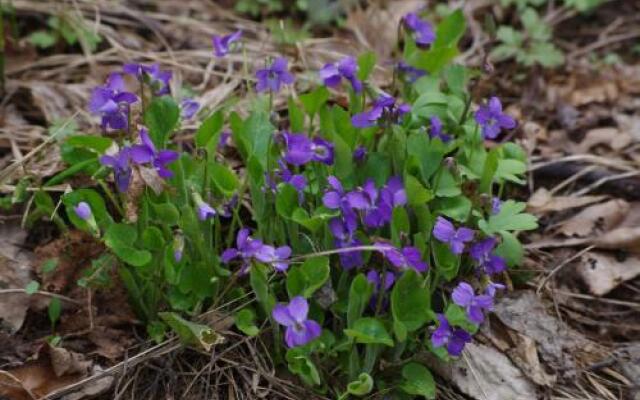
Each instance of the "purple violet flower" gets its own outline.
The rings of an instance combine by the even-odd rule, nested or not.
[[[462,227],[456,230],[452,223],[443,217],[439,216],[436,221],[433,231],[433,236],[441,242],[448,244],[453,254],[460,254],[464,251],[465,243],[471,241],[474,236],[474,231],[468,228]]]
[[[505,289],[505,285],[499,283],[495,283],[490,281],[486,287],[485,290],[485,294],[493,298],[494,298],[496,294],[496,290],[501,290]]]
[[[123,65],[123,72],[135,77],[140,81],[149,84],[154,91],[154,95],[161,96],[170,93],[170,88],[169,83],[172,77],[172,71],[161,71],[159,64],[155,63],[150,66],[143,65],[143,64],[128,63]]]
[[[104,129],[109,128],[117,130],[128,129],[128,119],[130,108],[130,104],[134,103],[139,99],[132,93],[126,91],[125,84],[122,75],[117,73],[111,73],[108,78],[105,85],[97,87],[93,90],[89,102],[89,109],[91,113],[101,116],[101,127]]]
[[[285,336],[285,343],[290,348],[304,345],[312,341],[320,336],[322,328],[316,321],[308,319],[309,306],[307,300],[300,296],[293,297],[289,304],[280,303],[275,306],[272,311],[272,316],[276,322],[286,327]]]
[[[73,207],[75,214],[81,219],[85,221],[88,221],[92,216],[92,212],[90,207],[88,203],[83,201],[82,201],[77,204],[77,205]]]
[[[410,111],[410,105],[404,104],[397,106],[395,99],[387,94],[383,94],[374,101],[373,106],[370,110],[353,115],[351,120],[354,127],[361,128],[366,128],[376,126],[381,118],[396,123],[402,115]]]
[[[356,148],[353,152],[353,158],[356,163],[361,163],[365,159],[367,154],[367,150],[366,147],[361,145]]]
[[[396,66],[397,70],[404,78],[408,83],[413,83],[420,78],[427,75],[426,71],[414,67],[410,65],[403,61],[400,61]]]
[[[235,32],[227,35],[222,36],[214,35],[212,37],[212,41],[214,52],[217,57],[223,57],[229,53],[232,44],[240,39],[242,35],[242,29]]]
[[[229,145],[229,143],[231,136],[231,132],[227,131],[223,131],[220,135],[219,140],[217,147],[219,151],[224,149],[225,147]]]
[[[199,221],[204,221],[210,218],[214,218],[217,213],[215,209],[207,203],[203,201],[200,195],[194,192],[194,197],[197,209],[197,213]]]
[[[128,147],[124,147],[119,152],[114,155],[104,155],[100,157],[99,161],[101,165],[111,167],[114,172],[114,178],[118,191],[122,193],[126,192],[131,181],[132,171],[130,164],[130,155],[131,149]]]
[[[292,172],[282,160],[278,160],[279,168],[275,172],[276,176],[279,177],[282,182],[289,184],[295,188],[298,193],[299,203],[302,203],[304,200],[304,191],[307,186],[307,181],[305,176],[300,174],[293,174]],[[276,182],[270,182],[273,191],[275,192]]]
[[[295,80],[294,76],[289,73],[287,67],[287,60],[281,57],[277,57],[268,68],[260,69],[256,72],[257,83],[256,88],[257,92],[271,91],[272,92],[278,92],[283,84],[292,84]]]
[[[191,98],[183,98],[180,103],[181,113],[181,117],[184,119],[191,119],[197,112],[199,110],[200,104],[196,101]]]
[[[506,269],[506,263],[503,258],[492,253],[496,244],[496,239],[492,237],[489,237],[476,243],[471,246],[469,253],[483,271],[488,275],[493,275],[501,272]]]
[[[466,343],[471,342],[472,338],[470,334],[463,329],[452,327],[449,323],[444,315],[438,313],[439,326],[433,333],[431,337],[432,345],[436,348],[446,346],[448,353],[452,356],[459,356],[462,352]]]
[[[431,25],[428,21],[423,20],[415,13],[407,13],[403,18],[403,22],[406,28],[414,33],[414,38],[417,46],[421,48],[427,47],[434,42],[436,37],[433,29]]]
[[[179,156],[177,152],[170,150],[164,150],[158,151],[145,128],[141,128],[139,134],[142,143],[131,147],[130,155],[132,160],[137,164],[151,163],[158,173],[159,176],[165,179],[171,178],[173,174],[166,166],[170,163],[178,159]]]
[[[360,93],[363,87],[362,82],[357,77],[358,66],[356,60],[352,57],[349,56],[344,58],[336,63],[331,63],[325,64],[323,68],[318,72],[326,87],[337,87],[341,82],[342,78],[344,78],[350,82],[355,93]]]
[[[400,270],[404,270],[409,268],[413,268],[417,272],[421,273],[427,271],[428,267],[427,263],[422,260],[422,255],[419,249],[412,246],[408,246],[401,249],[398,249],[387,243],[376,243],[375,245],[389,262],[395,267]]]
[[[300,166],[312,161],[317,161],[329,165],[333,164],[334,154],[334,148],[333,144],[319,137],[310,140],[305,134],[294,134],[286,132],[282,134],[286,147],[286,151],[284,155],[284,160],[293,165]]]
[[[373,293],[370,300],[369,304],[371,308],[375,310],[377,306],[378,300],[378,296],[380,295],[384,296],[392,287],[395,282],[395,273],[388,271],[383,275],[382,271],[380,273],[374,270],[369,270],[366,275],[367,280],[373,285]],[[385,309],[388,307],[388,299],[383,297],[382,304],[382,308]],[[383,280],[384,282],[384,288],[383,285]]]
[[[502,105],[499,99],[494,96],[489,99],[488,104],[480,106],[475,115],[476,122],[481,126],[483,139],[494,139],[498,136],[502,129],[512,129],[516,127],[516,122],[514,118],[502,112]]]
[[[499,214],[502,206],[502,203],[499,197],[493,197],[491,203],[491,214],[494,215]]]
[[[478,324],[482,323],[484,320],[483,310],[491,310],[493,307],[493,297],[486,294],[476,295],[472,286],[465,282],[460,282],[458,286],[452,291],[452,301],[459,306],[465,308],[468,317],[471,322]]]
[[[431,126],[429,134],[431,138],[439,138],[443,143],[447,143],[451,140],[451,136],[443,132],[443,125],[439,117],[435,116],[430,117]]]
[[[278,271],[285,271],[289,268],[287,259],[291,256],[291,249],[287,246],[275,248],[269,245],[265,245],[261,240],[251,238],[249,229],[243,228],[238,232],[236,242],[236,248],[231,248],[227,249],[222,253],[221,258],[222,262],[227,264],[232,260],[236,258],[241,258],[243,262],[241,267],[240,274],[244,274],[248,272],[252,258],[260,262],[270,264]]]

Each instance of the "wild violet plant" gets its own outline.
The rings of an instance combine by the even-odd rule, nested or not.
[[[537,227],[534,216],[524,213],[525,203],[503,199],[507,184],[524,184],[525,152],[515,143],[501,140],[516,124],[495,96],[474,106],[467,85],[476,72],[452,63],[465,26],[461,11],[454,12],[435,28],[417,13],[403,18],[404,44],[402,60],[396,62],[394,84],[383,91],[367,81],[376,61],[370,53],[328,63],[317,71],[317,88],[289,100],[286,117],[272,109],[272,99],[296,81],[285,57],[268,60],[255,69],[255,98],[250,112],[244,117],[226,107],[216,111],[200,110],[205,117],[192,142],[177,144],[171,140],[183,119],[193,118],[199,105],[192,99],[173,99],[169,73],[156,65],[127,64],[93,92],[88,110],[101,119],[102,134],[70,136],[62,145],[62,154],[69,167],[46,183],[53,186],[77,174],[89,175],[96,184],[74,189],[62,197],[69,223],[103,241],[141,319],[147,323],[149,334],[159,340],[171,329],[188,342],[209,348],[215,336],[211,329],[188,320],[209,309],[234,315],[236,328],[249,336],[262,335],[273,342],[272,358],[315,390],[342,399],[376,391],[402,398],[435,397],[435,385],[429,370],[420,363],[421,356],[431,352],[443,362],[461,355],[505,286],[499,282],[507,268],[518,265],[523,253],[516,233]],[[213,38],[215,57],[222,57],[241,46],[241,32]],[[36,207],[54,215],[53,200],[43,191],[36,195]],[[348,105],[329,102],[336,89],[348,91]],[[113,262],[100,262],[94,268],[112,267]]]

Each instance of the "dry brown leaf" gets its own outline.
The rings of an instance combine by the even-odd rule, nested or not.
[[[533,291],[519,291],[504,297],[497,302],[494,312],[496,317],[506,326],[520,334],[529,338],[536,343],[537,351],[543,363],[556,373],[566,378],[576,377],[578,371],[583,364],[599,359],[602,355],[600,350],[595,344],[554,317],[547,313],[545,306]]]
[[[60,377],[64,375],[68,375],[79,374],[84,375],[88,373],[91,367],[92,362],[85,359],[84,355],[69,351],[61,347],[49,346],[49,356],[51,361],[51,365],[56,376]]]
[[[605,295],[620,284],[637,276],[640,275],[640,257],[633,255],[628,256],[623,260],[619,260],[615,257],[605,252],[586,252],[581,258],[577,266],[576,271],[579,278],[585,283],[592,294],[599,296]]]
[[[612,149],[618,151],[628,146],[632,141],[632,137],[628,132],[624,132],[614,127],[602,127],[589,130],[586,134],[584,138],[576,147],[577,152],[582,153],[587,153],[594,147],[600,145],[606,145]]]
[[[593,205],[583,210],[562,223],[556,230],[566,236],[586,237],[593,233],[596,229],[599,231],[607,231],[619,224],[626,216],[630,208],[629,203],[621,199],[614,199],[604,203]]]
[[[467,395],[478,400],[511,400],[534,399],[538,397],[538,392],[536,387],[512,362],[507,356],[490,346],[477,343],[469,343],[465,348],[462,359],[446,363],[430,355],[424,362],[439,375],[451,382]]]
[[[601,201],[606,199],[606,195],[569,196],[554,196],[545,188],[539,188],[530,198],[527,204],[530,211],[536,213],[557,212],[575,208],[584,207]]]
[[[600,103],[616,100],[619,94],[619,90],[615,82],[602,80],[598,80],[585,87],[578,87],[573,90],[570,96],[570,102],[575,106],[580,106],[595,102]]]
[[[622,249],[636,253],[640,252],[640,226],[632,228],[624,227],[614,229],[600,236],[596,237],[591,240],[591,243],[597,247],[607,249],[618,250]]]
[[[26,232],[16,225],[0,225],[0,289],[23,289],[31,280],[32,255],[22,249],[22,245],[26,237]],[[11,333],[18,331],[22,325],[29,306],[29,296],[23,293],[5,293],[0,295],[0,327],[5,327]]]

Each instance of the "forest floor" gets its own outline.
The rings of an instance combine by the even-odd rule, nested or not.
[[[462,360],[437,370],[441,399],[640,399],[640,62],[637,45],[640,39],[640,4],[631,0],[609,1],[586,16],[560,7],[547,9],[545,19],[554,27],[554,42],[565,52],[565,63],[558,68],[524,67],[509,61],[483,67],[490,72],[473,88],[476,99],[497,93],[520,124],[513,136],[529,153],[528,183],[515,194],[528,202],[528,211],[539,217],[540,227],[525,237],[525,264],[511,275],[509,293],[500,299],[492,316]],[[6,88],[0,102],[0,192],[10,195],[25,175],[34,183],[61,170],[61,159],[51,131],[82,132],[96,128],[96,121],[85,109],[91,89],[124,60],[159,62],[173,69],[178,80],[190,84],[203,108],[213,109],[242,87],[241,62],[286,53],[298,71],[316,70],[327,61],[373,48],[381,61],[391,57],[399,18],[423,3],[410,0],[373,2],[365,9],[353,9],[342,27],[314,28],[313,35],[290,44],[276,43],[267,25],[240,15],[213,0],[96,2],[82,1],[51,3],[34,0],[12,0],[18,26],[27,33],[45,25],[47,18],[63,12],[71,13],[103,38],[95,53],[85,46],[56,46],[42,51],[7,31]],[[299,386],[273,376],[268,361],[260,358],[260,340],[237,339],[210,354],[182,347],[176,339],[157,344],[143,339],[146,334],[128,305],[125,289],[117,285],[107,290],[87,290],[75,284],[90,261],[104,249],[77,231],[62,238],[54,224],[40,221],[23,230],[27,213],[23,205],[8,208],[0,214],[0,356],[0,399],[70,398],[161,398],[198,399],[213,398],[217,385],[228,385],[231,398],[300,398]],[[485,14],[500,12],[491,1],[464,1],[464,11],[469,21],[460,62],[470,66],[483,66],[487,49],[492,45],[482,26]],[[212,57],[211,36],[241,28],[246,36],[246,54],[235,54],[222,64]],[[63,312],[56,330],[66,344],[63,350],[45,345],[51,331],[46,309],[51,298],[60,298]],[[391,82],[391,70],[382,62],[373,75],[380,88]],[[214,315],[207,321],[222,332],[230,329],[229,317]],[[22,290],[33,278],[41,282],[39,291],[30,297]],[[177,140],[191,140],[196,125],[184,129]],[[47,272],[47,260],[59,257],[55,275]],[[254,374],[272,375],[267,385],[258,385]],[[64,193],[62,184],[49,189]],[[234,368],[242,363],[250,369]]]

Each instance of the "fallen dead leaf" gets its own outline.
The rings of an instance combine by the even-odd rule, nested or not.
[[[576,147],[577,152],[582,153],[587,153],[594,147],[601,145],[606,145],[613,150],[618,151],[623,149],[632,143],[632,137],[628,132],[622,131],[614,127],[602,127],[589,130],[582,141]]]
[[[570,102],[575,106],[580,106],[595,102],[602,103],[617,99],[619,92],[617,85],[613,82],[603,80],[599,80],[583,87],[577,87],[572,90],[570,97]]]
[[[535,293],[531,291],[518,291],[501,298],[497,303],[494,312],[495,316],[506,326],[520,334],[529,338],[535,342],[541,361],[553,371],[564,378],[570,379],[576,377],[581,367],[603,357],[602,350],[595,344],[548,313],[545,306]]]
[[[22,249],[22,244],[26,237],[26,232],[16,225],[0,225],[0,289],[23,289],[31,280],[31,275],[32,255]],[[13,333],[19,330],[22,325],[29,306],[29,296],[23,293],[4,293],[0,295],[0,325],[6,327],[9,332]]]
[[[77,374],[86,375],[91,368],[92,362],[85,359],[83,355],[69,351],[61,347],[49,346],[49,355],[52,367],[56,376],[60,377],[64,375],[70,375]]]
[[[527,204],[530,211],[536,213],[557,212],[582,207],[596,203],[606,199],[606,195],[569,196],[554,196],[545,188],[539,188],[530,198]]]
[[[467,395],[478,400],[511,400],[534,399],[538,397],[538,392],[536,387],[512,362],[507,356],[490,346],[477,343],[469,343],[465,348],[464,355],[461,359],[444,364],[442,361],[431,356],[424,360],[427,365],[439,375],[451,382]]]
[[[640,257],[633,255],[629,255],[623,260],[619,260],[609,253],[591,251],[584,254],[580,259],[575,270],[578,276],[587,286],[591,294],[598,296],[605,295],[622,283],[634,278],[640,274]]]
[[[640,226],[631,228],[625,227],[617,228],[607,232],[600,236],[591,239],[591,243],[597,247],[606,249],[619,250],[623,249],[629,251],[638,253],[640,250]]]
[[[606,232],[620,223],[628,213],[630,208],[629,203],[621,199],[614,199],[604,203],[593,205],[586,208],[562,223],[556,230],[566,236],[583,237],[591,235],[596,230]]]

